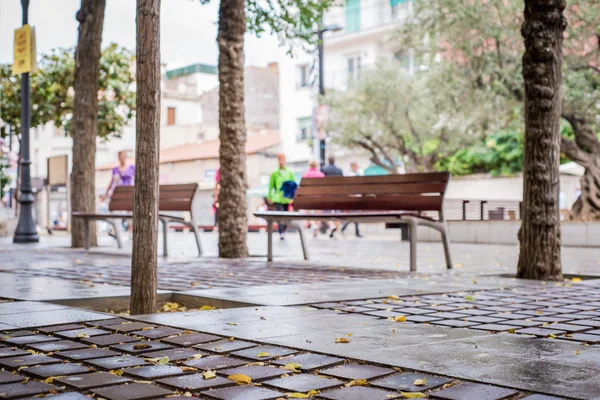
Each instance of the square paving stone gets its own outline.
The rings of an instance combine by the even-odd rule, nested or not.
[[[86,328],[82,329],[77,329],[65,331],[57,332],[53,335],[60,337],[70,339],[85,338],[106,335],[112,333],[106,330],[95,328]]]
[[[243,386],[229,387],[202,392],[201,394],[212,399],[225,400],[275,400],[279,398],[283,398],[281,393],[265,388],[254,386],[247,385]]]
[[[1,340],[5,342],[14,345],[23,345],[27,344],[47,342],[52,341],[57,341],[61,339],[55,337],[43,335],[30,335],[28,336],[24,336],[12,337]]]
[[[330,367],[344,363],[344,359],[324,355],[309,353],[301,354],[276,360],[272,363],[283,366],[289,363],[293,363],[301,365],[300,370],[304,372]]]
[[[483,325],[479,325],[470,327],[472,329],[489,331],[496,332],[504,332],[508,331],[512,329],[514,330],[518,329],[518,327],[510,325],[504,324],[481,324]]]
[[[221,339],[221,337],[209,334],[199,333],[193,333],[191,334],[185,334],[178,336],[162,339],[160,341],[174,345],[191,346],[206,343],[214,341]]]
[[[514,309],[509,307],[503,306],[489,306],[491,307],[486,307],[481,309],[492,311],[495,311],[500,313],[505,312],[510,312],[514,311]]]
[[[384,400],[398,398],[403,398],[403,396],[399,393],[390,392],[379,389],[369,387],[355,386],[356,387],[351,387],[339,389],[319,394],[319,398],[331,400]]]
[[[584,333],[589,334],[596,335],[600,335],[600,329],[593,329],[595,330],[590,330]],[[1,348],[0,351],[2,350]]]
[[[36,395],[49,393],[53,391],[60,391],[61,389],[56,386],[47,384],[43,382],[33,381],[29,381],[24,384],[20,382],[0,385],[0,398],[13,398]]]
[[[508,320],[510,321],[506,321],[502,322],[502,324],[507,325],[511,325],[515,327],[534,327],[541,326],[545,323],[540,321],[526,320]]]
[[[380,310],[384,310],[384,311],[389,309],[402,308],[403,306],[395,304],[371,304],[366,306],[363,308],[367,308],[371,309],[367,311]]]
[[[361,313],[371,311],[373,311],[373,309],[371,308],[355,306],[346,306],[348,307],[344,307],[338,308],[338,310],[351,313]]]
[[[400,311],[395,311],[397,312],[391,311],[382,310],[378,311],[366,312],[363,314],[376,317],[383,318],[395,317],[401,315],[405,315]]]
[[[429,322],[441,320],[443,318],[432,317],[434,316],[422,315],[409,315],[405,317],[407,321],[418,323],[429,323]]]
[[[79,361],[98,358],[103,358],[115,356],[119,355],[119,353],[110,350],[95,348],[88,348],[86,349],[77,350],[69,351],[62,351],[56,354],[58,356],[73,361]]]
[[[522,400],[562,400],[562,398],[551,396],[539,394],[535,394],[528,396],[521,399]]]
[[[475,322],[487,324],[492,323],[496,323],[504,321],[506,321],[505,319],[492,317],[484,316],[469,316],[465,318],[462,318],[470,322]]]
[[[55,379],[55,381],[80,390],[90,389],[96,387],[106,386],[123,383],[131,381],[131,379],[106,372],[96,372],[92,373],[65,377]]]
[[[429,310],[425,308],[414,308],[408,307],[410,308],[404,308],[399,311],[400,312],[403,314],[411,314],[416,315],[427,314],[431,314],[431,310]]]
[[[7,371],[0,371],[0,384],[4,384],[16,382],[20,382],[27,378],[23,376],[18,374],[14,374]]]
[[[298,350],[296,350],[275,346],[259,346],[261,347],[256,347],[239,351],[232,353],[233,356],[241,357],[259,361],[264,360],[268,360],[272,359],[276,357],[281,357],[290,355],[298,353]],[[257,356],[262,353],[269,353],[265,356]]]
[[[36,334],[36,333],[30,330],[18,330],[20,331],[15,331],[7,334],[6,337],[12,337],[27,336],[31,336]]]
[[[458,313],[454,312],[437,312],[439,313],[428,314],[429,316],[447,319],[460,319],[465,318],[463,314]]]
[[[338,307],[342,307],[345,305],[342,303],[338,303],[331,302],[327,303],[322,303],[312,304],[311,307],[319,308],[324,309],[334,309]]]
[[[132,334],[143,337],[149,339],[158,339],[165,338],[171,336],[180,334],[184,332],[183,330],[170,327],[159,327],[153,329],[136,331],[132,332]]]
[[[493,314],[489,314],[490,317],[503,318],[501,319],[512,320],[519,320],[530,319],[525,316],[517,314],[507,313],[495,313]]]
[[[599,344],[600,342],[600,336],[598,335],[592,335],[585,333],[574,333],[567,336],[561,336],[560,339],[575,341],[579,342],[583,342],[591,344]]]
[[[90,368],[85,366],[69,363],[60,363],[62,364],[43,365],[30,368],[23,370],[26,373],[42,380],[54,376],[59,376],[79,374],[90,372]]]
[[[171,349],[161,350],[153,352],[143,354],[142,357],[155,358],[161,358],[167,356],[169,359],[169,361],[179,361],[197,357],[207,355],[199,350],[179,348],[175,349]]]
[[[0,358],[12,357],[25,355],[29,355],[30,353],[24,350],[8,347],[1,347],[0,350]]]
[[[477,309],[457,309],[455,312],[457,313],[471,315],[478,316],[476,315],[482,316],[494,314],[496,313],[493,311]]]
[[[367,380],[391,374],[395,372],[394,369],[365,364],[347,364],[319,371],[323,374],[331,376],[353,380],[358,379],[367,379]]]
[[[133,356],[124,355],[122,356],[118,356],[106,358],[95,359],[86,361],[87,363],[97,367],[103,368],[109,370],[117,369],[136,366],[147,365],[150,363],[142,358]]]
[[[451,381],[451,379],[424,374],[414,373],[403,373],[403,374],[387,377],[383,379],[371,382],[371,385],[374,386],[397,391],[410,392],[420,392],[436,388],[445,384]],[[426,383],[425,385],[416,386],[414,383],[416,379],[425,379]]]
[[[560,322],[568,322],[571,320],[570,319],[558,317],[548,316],[547,317],[543,317],[529,318],[532,320],[537,322],[538,321],[551,323]]]
[[[145,328],[155,328],[155,326],[148,323],[142,322],[132,322],[128,321],[128,322],[120,324],[110,325],[104,325],[103,327],[111,330],[117,333],[121,332],[126,333],[142,330]]]
[[[154,365],[137,368],[128,368],[124,370],[124,373],[137,379],[146,380],[152,380],[174,376],[185,374],[185,372],[179,367],[167,365]]]
[[[250,376],[253,382],[260,382],[269,379],[278,377],[291,372],[277,367],[265,366],[245,366],[241,367],[224,370],[219,371],[219,373],[226,377],[230,375],[239,374],[244,374]]]
[[[172,346],[164,343],[151,341],[139,341],[137,342],[132,342],[118,345],[114,345],[110,347],[112,350],[130,353],[134,354],[138,354],[156,351],[161,350],[171,349]]]
[[[200,369],[201,370],[216,370],[235,367],[244,365],[248,362],[246,361],[223,356],[213,356],[184,362],[183,365]]]
[[[93,321],[85,322],[86,325],[94,327],[100,327],[119,324],[128,322],[132,322],[131,321],[121,318],[112,318],[110,319],[106,319],[97,321]]]
[[[571,324],[587,326],[595,328],[600,328],[600,321],[592,320],[575,320],[577,321],[572,321]]]
[[[82,339],[83,342],[91,344],[95,344],[99,346],[107,346],[114,345],[122,343],[135,342],[140,340],[134,337],[120,334],[114,334],[112,335],[105,335]]]
[[[524,328],[526,329],[521,329],[516,331],[516,333],[522,334],[533,335],[540,337],[548,337],[550,334],[555,335],[561,335],[567,332],[560,330],[549,329],[535,328]]]
[[[589,326],[585,326],[577,325],[562,323],[554,323],[556,324],[551,324],[547,326],[543,326],[539,328],[546,329],[552,329],[565,331],[570,333],[575,332],[580,332],[585,330],[589,330],[590,328]]]
[[[432,321],[431,324],[438,325],[453,327],[470,327],[476,325],[478,325],[478,323],[465,321],[463,320],[456,320],[450,319],[448,320]]]
[[[224,354],[257,346],[256,344],[239,340],[235,340],[231,341],[227,339],[218,341],[195,346],[194,347],[202,350],[206,350],[215,353],[220,354]]]
[[[68,340],[62,340],[60,341],[48,342],[32,344],[27,346],[38,351],[45,352],[53,352],[67,350],[73,350],[86,348],[90,347],[88,345]]]
[[[489,385],[473,383],[464,383],[442,390],[433,392],[430,394],[431,398],[450,400],[498,400],[505,399],[511,396],[518,394],[518,392],[514,390]]]
[[[59,359],[41,354],[33,354],[28,353],[29,355],[20,356],[5,358],[0,359],[0,366],[5,367],[13,368],[15,369],[22,366],[30,366],[50,364],[62,362]]]
[[[172,391],[152,385],[137,383],[130,384],[126,384],[117,386],[98,388],[91,391],[99,397],[111,400],[143,400],[162,396],[166,396],[172,393]]]
[[[300,392],[305,393],[311,390],[322,390],[341,386],[345,383],[336,379],[335,379],[309,374],[301,374],[267,381],[262,384],[264,385],[268,385],[290,392]]]
[[[85,329],[85,326],[80,324],[63,324],[59,325],[56,325],[38,328],[37,329],[38,331],[49,334],[50,333],[69,330],[78,329]]]
[[[214,389],[229,386],[237,386],[236,382],[220,377],[209,379],[204,379],[203,374],[190,374],[171,378],[161,379],[156,382],[177,389],[184,390],[201,391],[213,388]]]
[[[76,392],[68,392],[64,393],[54,394],[50,396],[44,396],[45,398],[53,400],[90,400],[90,398],[80,393]],[[27,397],[20,400],[40,400],[40,398],[38,397]]]

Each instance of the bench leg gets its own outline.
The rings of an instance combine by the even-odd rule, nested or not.
[[[267,254],[268,262],[272,262],[273,256],[272,252],[273,238],[272,239],[273,233],[273,220],[268,218],[267,223],[268,244]]]
[[[296,228],[298,229],[299,234],[302,248],[304,259],[305,260],[309,260],[309,256],[307,250],[305,241],[302,227],[300,224],[296,224]]]
[[[90,246],[90,239],[89,224],[89,220],[88,218],[84,218],[84,246],[85,250],[89,250]]]
[[[417,264],[416,260],[417,252],[417,222],[413,219],[407,219],[408,224],[409,228],[410,242],[410,272],[417,272]]]
[[[190,227],[194,234],[199,256],[202,256],[203,251],[202,248],[201,242],[197,226],[192,222],[193,223],[189,224]]]
[[[160,219],[161,225],[162,223],[163,237],[163,256],[166,257],[168,256],[167,234],[168,232],[168,222],[164,219]]]
[[[444,248],[447,269],[452,269],[452,263],[450,251],[450,245],[447,230],[447,226],[444,222],[443,228],[442,226],[441,233],[442,241]]]
[[[104,220],[113,227],[115,234],[115,239],[117,242],[118,248],[121,249],[122,247],[122,243],[119,228],[118,230],[117,223],[114,221],[108,220]]]

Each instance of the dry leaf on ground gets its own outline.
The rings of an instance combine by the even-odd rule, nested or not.
[[[234,374],[229,376],[228,375],[227,379],[234,381],[238,383],[245,384],[250,384],[251,382],[252,381],[250,376],[243,374]]]

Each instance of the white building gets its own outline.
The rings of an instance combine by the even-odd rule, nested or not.
[[[343,27],[342,31],[324,33],[324,80],[326,89],[345,90],[352,79],[359,79],[361,70],[374,67],[378,60],[397,58],[409,72],[414,72],[414,64],[409,49],[403,49],[394,41],[390,40],[394,31],[410,13],[412,9],[412,0],[346,0],[331,9],[325,14],[323,26],[339,25]],[[303,165],[311,158],[318,158],[316,142],[313,138],[314,126],[313,111],[317,103],[318,91],[318,55],[316,51],[310,53],[298,50],[293,58],[287,56],[280,61],[280,129],[282,137],[282,147],[292,164]],[[349,154],[347,150],[333,149],[341,167],[346,167],[350,159],[357,160],[365,167],[369,164],[367,155]]]

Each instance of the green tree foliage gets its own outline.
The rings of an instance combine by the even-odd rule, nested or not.
[[[31,127],[34,128],[53,121],[56,126],[63,127],[66,133],[70,133],[73,108],[74,58],[74,49],[64,49],[60,48],[44,55],[40,58],[38,71],[31,74]],[[102,53],[99,78],[99,103],[98,136],[107,140],[113,137],[119,137],[122,130],[133,117],[135,110],[135,93],[133,85],[134,79],[133,67],[134,57],[131,52],[112,43]],[[20,75],[12,75],[10,64],[0,64],[0,90],[2,97],[0,104],[0,116],[5,125],[3,129],[11,126],[20,134]]]

